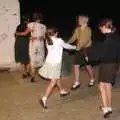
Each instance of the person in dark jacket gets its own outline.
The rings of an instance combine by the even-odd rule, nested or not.
[[[112,22],[111,20],[107,19],[102,19],[99,24],[99,28],[101,32],[101,33],[105,35],[104,41],[101,43],[100,48],[101,49],[100,53],[98,53],[100,61],[99,76],[98,82],[99,80],[98,86],[100,93],[100,97],[102,104],[102,106],[100,107],[103,112],[105,118],[109,117],[112,112],[111,102],[112,94],[112,86],[114,85],[115,81],[116,74],[118,69],[117,70],[118,66],[120,53],[119,54],[120,48],[120,37],[116,31],[115,27],[113,27]]]

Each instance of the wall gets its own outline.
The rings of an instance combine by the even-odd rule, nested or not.
[[[17,0],[0,0],[0,67],[13,67],[15,65],[14,56],[14,43],[15,41],[14,34],[17,26],[20,22],[20,12],[19,1]]]

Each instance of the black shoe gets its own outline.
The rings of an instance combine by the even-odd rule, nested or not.
[[[76,89],[80,88],[80,84],[76,85],[75,88],[73,85],[71,89],[72,90],[78,90]]]
[[[24,74],[22,76],[23,79],[27,78],[27,76],[28,75]]]
[[[47,109],[47,107],[44,103],[42,99],[40,100],[39,101],[40,105],[45,109]]]
[[[110,113],[108,112],[107,111],[104,115],[104,118],[109,118],[110,117]]]
[[[64,93],[60,93],[60,97],[64,97],[70,95],[70,92],[66,92]]]
[[[112,111],[107,111],[111,114],[114,112]]]
[[[30,81],[32,82],[36,82],[34,77],[32,77]]]
[[[91,80],[88,84],[88,87],[93,87],[95,84],[95,82],[91,82]]]

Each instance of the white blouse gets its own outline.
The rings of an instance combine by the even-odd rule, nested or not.
[[[51,37],[53,44],[54,45],[48,45],[46,41],[47,46],[46,44],[48,52],[46,59],[46,62],[53,64],[59,63],[63,62],[62,61],[63,48],[68,49],[76,49],[76,46],[71,45],[66,43],[60,38],[55,37]]]

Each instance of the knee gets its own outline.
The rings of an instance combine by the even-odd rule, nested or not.
[[[98,86],[98,90],[101,92],[105,90],[105,83],[101,82],[100,82]]]
[[[57,81],[55,80],[51,80],[51,86],[54,87],[56,85]]]

